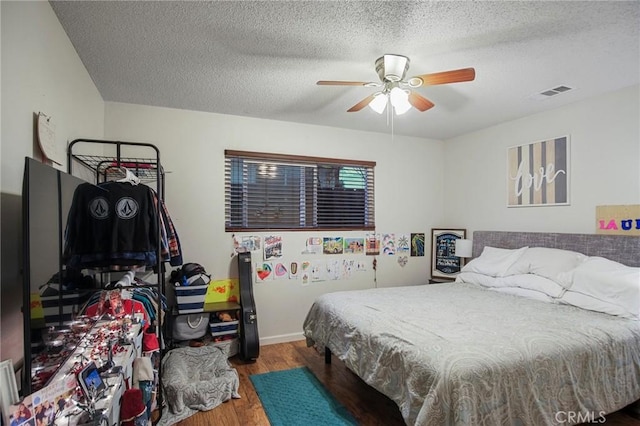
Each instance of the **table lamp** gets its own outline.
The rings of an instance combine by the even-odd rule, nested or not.
[[[466,239],[455,239],[455,256],[462,258],[468,258],[472,257],[472,240]]]

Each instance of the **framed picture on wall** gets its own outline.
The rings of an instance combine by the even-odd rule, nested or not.
[[[442,280],[454,280],[456,276],[460,271],[463,264],[463,259],[459,257],[455,256],[455,239],[466,239],[466,229],[437,229],[435,228],[431,230],[431,278]]]
[[[508,207],[520,207],[569,205],[569,187],[570,170],[569,165],[570,143],[569,136],[561,136],[555,138],[508,148],[507,204]]]

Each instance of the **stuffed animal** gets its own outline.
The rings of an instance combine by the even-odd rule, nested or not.
[[[234,321],[233,317],[227,312],[218,312],[218,314],[217,315],[219,320],[223,322],[227,322]]]

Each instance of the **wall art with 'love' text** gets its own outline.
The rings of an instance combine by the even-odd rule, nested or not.
[[[508,148],[507,179],[507,207],[513,207],[569,205],[569,180],[570,176],[569,159],[569,135],[556,138]]]

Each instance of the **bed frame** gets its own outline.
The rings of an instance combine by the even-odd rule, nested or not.
[[[633,267],[640,267],[640,237],[634,236],[560,233],[522,232],[496,231],[474,231],[473,236],[473,258],[478,257],[486,246],[511,249],[515,249],[527,246],[532,247],[543,247],[574,251],[582,253],[588,256],[600,256]],[[635,415],[640,415],[640,399],[626,408]],[[325,345],[325,364],[331,364],[331,351]]]
[[[590,256],[598,256],[610,259],[632,267],[640,267],[640,237],[635,236],[615,235],[585,234],[556,233],[522,232],[490,231],[473,231],[473,257],[478,257],[485,246],[514,249],[526,246],[533,247],[544,247],[575,251]]]

